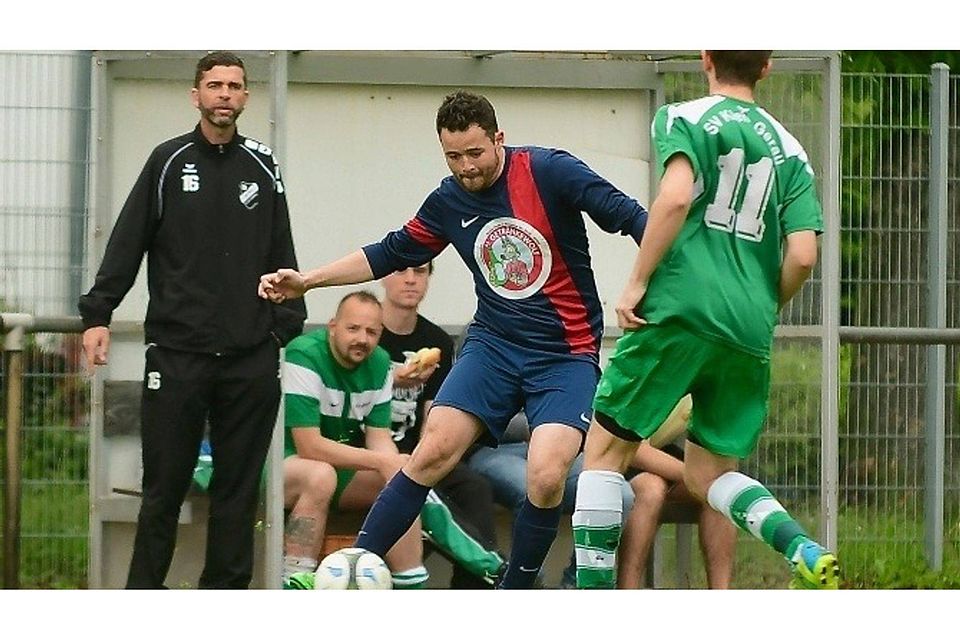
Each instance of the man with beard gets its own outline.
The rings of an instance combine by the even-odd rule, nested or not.
[[[509,566],[499,586],[508,589],[532,588],[557,531],[565,480],[590,422],[592,397],[599,375],[599,349],[604,320],[592,269],[584,212],[604,231],[629,236],[639,244],[647,220],[644,208],[567,151],[533,146],[507,147],[492,104],[483,96],[460,91],[446,97],[437,112],[436,131],[450,173],[426,199],[413,219],[380,241],[311,271],[284,269],[261,276],[259,295],[276,302],[303,296],[308,289],[369,281],[410,266],[425,264],[452,244],[472,274],[479,303],[459,357],[435,398],[418,443],[404,469],[392,479],[370,511],[355,545],[379,554],[392,547],[418,515],[432,487],[451,471],[474,441],[499,442],[510,419],[523,407],[531,424],[526,499],[515,520]],[[502,259],[524,262],[525,271],[514,264],[508,272]],[[524,271],[525,278],[510,277]]]
[[[253,569],[255,516],[260,479],[279,403],[278,358],[279,348],[301,332],[306,313],[302,300],[273,306],[250,293],[261,272],[295,262],[287,205],[278,166],[268,146],[238,134],[236,123],[248,99],[244,64],[235,54],[214,51],[198,61],[191,98],[201,117],[195,130],[158,145],[150,155],[115,224],[94,284],[78,305],[84,326],[83,345],[88,371],[108,361],[111,315],[134,283],[144,252],[148,257],[149,302],[144,327],[147,348],[141,412],[143,492],[127,588],[163,588],[175,546],[178,515],[187,492],[207,423],[213,459],[205,564],[198,583],[201,588],[248,588]]]
[[[345,295],[326,328],[297,337],[287,346],[283,367],[283,383],[285,414],[285,458],[283,466],[285,507],[290,510],[285,529],[284,586],[291,589],[310,588],[321,548],[329,510],[351,511],[368,509],[383,487],[410,457],[399,452],[393,439],[391,417],[392,380],[390,355],[378,345],[382,330],[382,308],[376,297],[364,290]],[[422,545],[419,521],[383,556],[391,571],[394,588],[419,588],[425,585],[428,575],[422,564]]]

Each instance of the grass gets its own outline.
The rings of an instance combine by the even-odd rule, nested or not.
[[[71,589],[86,588],[88,576],[88,492],[86,483],[60,484],[41,483],[26,481],[23,485],[21,503],[20,587],[30,589]],[[0,548],[0,562],[4,553]]]
[[[876,509],[843,507],[839,522],[839,555],[843,571],[842,587],[864,589],[960,589],[960,531],[949,529],[945,540],[943,569],[940,573],[927,570],[924,557],[922,524],[895,515],[878,514]],[[88,537],[88,500],[86,483],[58,484],[34,481],[24,484],[22,501],[20,582],[22,588],[49,589],[77,589],[87,587]],[[781,556],[742,531],[738,542],[733,586],[739,589],[786,589],[790,579],[790,569]],[[663,528],[664,543],[661,548],[664,588],[676,588],[674,527],[668,526]],[[706,588],[706,579],[695,536],[692,550],[691,583],[692,588]],[[812,531],[816,531],[817,510],[801,508],[794,509],[802,524]]]
[[[928,569],[924,554],[922,524],[889,514],[880,514],[874,509],[843,507],[840,512],[838,537],[839,541],[838,557],[841,564],[841,588],[854,589],[960,589],[960,531],[948,531],[944,545],[943,567],[939,573]],[[789,566],[781,556],[748,534],[741,532],[738,541],[733,586],[739,589],[786,589],[791,577]],[[666,541],[661,554],[664,564],[664,588],[676,588],[675,542],[671,527],[665,527]],[[691,587],[706,588],[706,578],[697,542],[694,536],[691,569]],[[808,531],[815,532],[816,511],[798,509],[799,519]]]

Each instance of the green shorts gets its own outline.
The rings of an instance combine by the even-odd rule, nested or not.
[[[336,487],[330,502],[330,509],[334,510],[338,510],[340,497],[349,483],[350,483],[356,474],[358,470],[350,469],[335,469],[337,480]],[[267,472],[264,470],[264,479]]]
[[[605,415],[623,429],[645,439],[655,432],[683,396],[689,392],[693,400],[693,408],[688,430],[691,439],[715,454],[743,458],[749,455],[755,447],[767,415],[770,386],[770,363],[768,358],[761,358],[694,334],[676,325],[647,325],[638,330],[627,332],[620,338],[598,385],[594,401],[594,411]]]
[[[347,486],[352,480],[358,471],[354,469],[344,469],[336,468],[337,483],[336,488],[331,500],[330,507],[333,510],[339,510],[339,501],[342,494]]]

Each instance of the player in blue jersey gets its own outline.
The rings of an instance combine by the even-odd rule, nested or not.
[[[523,406],[533,429],[529,447],[527,499],[516,517],[509,567],[500,585],[504,588],[531,588],[557,531],[564,484],[570,465],[580,449],[591,418],[591,402],[599,374],[599,349],[604,318],[591,267],[583,211],[605,231],[630,236],[639,244],[646,222],[646,210],[568,152],[540,147],[507,147],[493,107],[485,97],[460,91],[445,98],[437,112],[436,129],[451,174],[426,199],[413,219],[380,240],[329,264],[303,273],[287,268],[261,277],[260,296],[278,302],[303,295],[308,289],[369,281],[411,266],[423,265],[452,244],[472,273],[479,302],[460,356],[437,394],[411,459],[382,491],[363,525],[356,545],[382,555],[405,533],[420,511],[430,488],[448,473],[478,438],[497,443],[511,417]]]

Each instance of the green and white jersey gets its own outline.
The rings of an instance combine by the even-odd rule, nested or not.
[[[327,328],[296,337],[287,345],[282,370],[282,387],[284,395],[285,429],[284,456],[296,454],[291,432],[291,428],[318,427],[323,436],[339,442],[362,447],[362,426],[391,429],[392,379],[389,354],[379,346],[356,369],[345,369],[334,359],[329,346]]]
[[[692,101],[661,106],[651,127],[661,176],[669,159],[679,152],[689,158],[695,177],[694,199],[683,228],[653,274],[640,310],[650,323],[678,323],[697,334],[762,357],[769,355],[778,309],[783,240],[786,235],[803,230],[823,231],[821,207],[815,192],[813,171],[802,146],[780,123],[758,105],[716,94]]]

